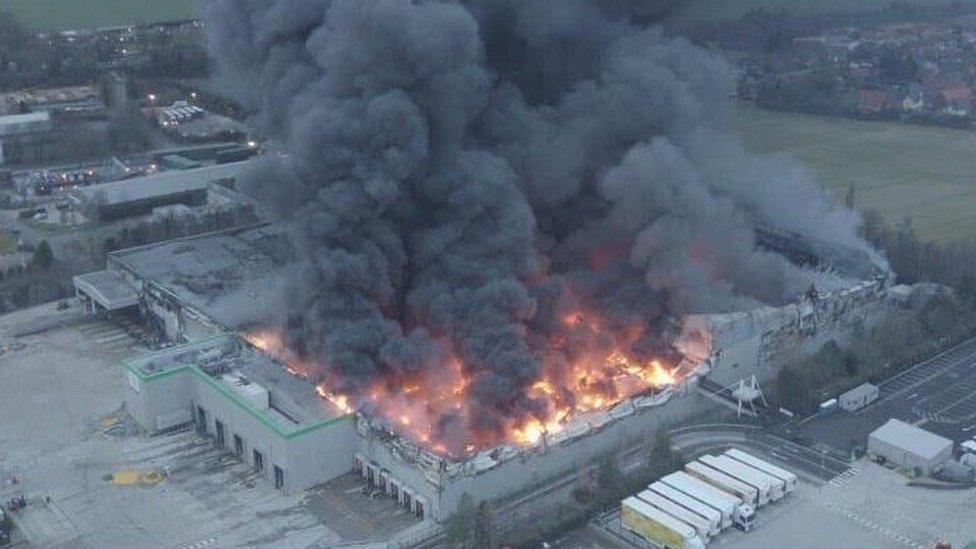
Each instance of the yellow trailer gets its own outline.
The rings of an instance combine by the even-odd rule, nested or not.
[[[704,549],[705,545],[693,527],[635,497],[629,497],[621,503],[621,520],[623,528],[658,546],[668,549]]]

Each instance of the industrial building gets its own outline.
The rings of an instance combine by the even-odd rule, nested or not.
[[[123,364],[128,379],[127,408],[136,420],[152,434],[193,423],[201,434],[209,434],[220,448],[225,448],[252,465],[253,469],[280,489],[292,490],[305,488],[348,472],[353,466],[352,448],[355,444],[354,418],[318,396],[313,386],[288,373],[266,356],[230,336],[218,336],[212,339],[151,354]]]
[[[258,447],[260,464],[283,489],[298,489],[352,471],[417,514],[442,521],[453,513],[467,492],[501,507],[513,501],[532,501],[532,494],[612,452],[639,447],[660,428],[697,415],[702,405],[694,388],[703,377],[725,385],[754,375],[768,381],[787,360],[830,339],[843,339],[854,325],[871,323],[891,307],[888,273],[873,264],[860,265],[858,277],[824,258],[816,272],[818,290],[782,307],[760,306],[740,312],[686,317],[684,332],[676,343],[685,356],[679,383],[625,400],[609,410],[578,415],[559,432],[544,434],[535,445],[504,444],[460,458],[443,457],[409,438],[381,417],[359,412],[342,412],[321,403],[311,404],[316,390],[312,383],[288,372],[288,367],[260,354],[239,336],[262,323],[277,301],[283,276],[297,265],[286,229],[265,223],[109,253],[106,270],[75,278],[76,295],[92,312],[137,311],[162,339],[178,344],[161,354],[124,365],[129,380],[127,400],[135,418],[149,433],[194,423],[219,443],[253,461]],[[276,479],[274,465],[282,471]]]
[[[52,120],[50,114],[45,111],[31,113],[0,116],[0,166],[4,166],[6,162],[20,161],[24,160],[25,150],[33,147],[49,135],[52,130]]]
[[[870,434],[868,440],[868,453],[882,458],[902,468],[917,469],[922,475],[929,475],[940,470],[946,462],[952,458],[953,441],[897,419],[891,419],[887,423]]]
[[[176,204],[198,206],[207,203],[209,189],[216,184],[228,184],[232,186],[250,167],[250,163],[245,161],[184,170],[166,171],[119,181],[87,186],[75,190],[70,197],[76,208],[90,218],[103,221],[150,213],[154,208]]]
[[[289,239],[281,227],[265,224],[210,233],[108,253],[106,270],[78,276],[74,281],[77,296],[92,313],[138,309],[164,340],[176,342],[195,341],[225,332],[233,333],[260,319],[263,311],[262,299],[272,299],[276,276],[281,273],[281,266],[292,262],[294,256]]]

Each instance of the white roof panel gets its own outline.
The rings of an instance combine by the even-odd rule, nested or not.
[[[928,459],[934,458],[952,446],[952,441],[948,439],[897,419],[891,419],[883,426],[871,433],[870,438],[878,440],[907,451],[918,456]]]

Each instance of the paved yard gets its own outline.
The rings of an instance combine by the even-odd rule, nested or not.
[[[962,547],[976,539],[976,520],[972,519],[976,501],[976,489],[947,490],[909,486],[907,479],[898,473],[862,459],[851,471],[827,483],[811,483],[801,479],[794,494],[758,510],[756,530],[746,533],[731,528],[709,542],[709,546],[733,549],[779,548],[818,549],[828,547],[854,547],[866,549],[884,549],[893,548],[926,549],[939,540],[947,540],[955,547]],[[650,547],[620,531],[619,513],[611,513],[554,541],[554,546],[572,549]]]
[[[119,367],[120,360],[145,349],[120,326],[47,306],[0,317],[0,346],[17,343],[0,357],[0,501],[24,493],[30,505],[14,517],[28,540],[39,547],[159,547],[179,549],[214,547],[329,547],[345,541],[389,536],[396,528],[417,522],[411,516],[399,516],[393,502],[369,500],[358,492],[354,477],[306,492],[287,494],[256,478],[248,466],[189,431],[149,438],[141,435],[122,409],[124,377]],[[368,517],[370,527],[345,521],[347,516]],[[339,497],[344,503],[343,509],[321,507],[335,504]]]
[[[864,446],[869,433],[893,417],[914,424],[958,442],[976,435],[976,338],[952,348],[933,358],[888,379],[879,384],[880,400],[865,409],[852,414],[840,410],[828,416],[814,419],[803,426],[805,434],[840,448],[848,448],[854,445]]]

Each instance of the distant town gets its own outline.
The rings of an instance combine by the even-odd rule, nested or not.
[[[812,29],[799,25],[791,35],[778,37],[763,45],[741,40],[724,41],[739,69],[734,96],[765,108],[855,118],[968,128],[973,125],[976,78],[976,17],[963,10],[959,15],[919,22],[880,22],[879,18],[863,17],[864,24],[850,24],[849,20],[838,21],[836,26],[818,25]]]

